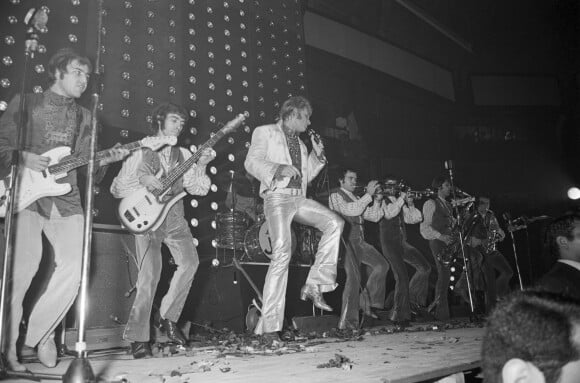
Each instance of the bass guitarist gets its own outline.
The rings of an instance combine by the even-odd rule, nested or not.
[[[135,359],[152,357],[150,341],[150,320],[153,303],[162,268],[161,244],[168,246],[177,267],[168,290],[161,302],[159,310],[161,326],[171,341],[184,346],[188,341],[176,323],[180,316],[199,264],[199,260],[193,238],[184,215],[183,201],[179,201],[171,206],[160,226],[142,235],[135,235],[136,253],[136,260],[139,271],[136,289],[136,295],[124,333],[124,338],[131,341],[131,351]],[[115,198],[124,198],[144,188],[150,191],[162,189],[163,185],[157,174],[167,174],[193,155],[187,149],[176,147],[166,147],[158,152],[146,149],[135,152],[124,162],[121,170],[111,184],[111,192]],[[190,194],[203,196],[208,193],[211,181],[206,172],[206,165],[215,158],[215,152],[210,148],[205,148],[197,162],[171,185],[171,190],[163,197],[169,199],[185,190]],[[159,136],[180,136],[188,115],[183,107],[166,102],[158,105],[152,112],[153,119],[152,130]]]

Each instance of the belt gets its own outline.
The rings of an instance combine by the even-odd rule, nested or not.
[[[294,196],[303,196],[303,192],[302,189],[290,188],[279,188],[272,191],[269,191],[268,194],[272,193],[275,194],[284,194]]]

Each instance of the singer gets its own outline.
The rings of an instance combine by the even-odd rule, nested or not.
[[[305,132],[310,122],[312,107],[306,98],[298,96],[287,99],[280,109],[277,123],[258,127],[254,130],[251,143],[245,163],[246,170],[261,182],[260,194],[264,200],[264,210],[272,243],[271,261],[264,284],[262,315],[255,329],[255,334],[264,334],[264,338],[269,342],[280,340],[277,332],[282,329],[285,307],[285,299],[288,276],[288,269],[291,256],[291,223],[294,219],[298,223],[316,227],[323,233],[313,264],[301,292],[301,300],[311,299],[316,307],[328,311],[332,311],[323,298],[322,293],[333,291],[336,287],[337,264],[340,238],[344,223],[343,219],[323,205],[306,197],[307,184],[319,173],[326,164],[323,144],[311,136],[313,149],[309,154],[298,134]]]
[[[12,294],[8,313],[7,356],[8,368],[14,371],[25,371],[25,367],[18,361],[16,345],[23,309],[24,297],[38,269],[42,256],[42,234],[44,233],[53,248],[55,267],[44,293],[36,303],[30,315],[25,342],[26,346],[37,347],[38,360],[47,367],[55,367],[57,362],[57,352],[54,340],[54,330],[66,314],[76,298],[80,281],[84,222],[80,196],[77,184],[77,173],[73,170],[59,182],[69,183],[73,189],[66,195],[40,198],[15,216],[14,252],[12,274]],[[26,94],[26,141],[20,154],[23,167],[39,172],[45,170],[49,164],[50,158],[42,154],[61,145],[73,148],[76,155],[88,155],[91,117],[90,111],[74,102],[87,88],[91,64],[89,60],[69,49],[62,49],[49,59],[48,72],[52,85],[42,94]],[[17,147],[17,116],[20,96],[11,101],[0,121],[0,169],[9,169],[12,156]],[[128,154],[127,149],[113,149],[110,157],[101,161],[100,166],[120,160]],[[97,180],[103,177],[105,169],[101,168],[96,176]],[[0,174],[3,179],[7,174]]]

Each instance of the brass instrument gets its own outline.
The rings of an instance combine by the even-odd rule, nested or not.
[[[390,182],[385,181],[380,183],[380,191],[374,194],[381,194],[385,196],[389,196],[398,197],[401,193],[405,193],[408,198],[417,199],[422,199],[431,197],[437,193],[429,188],[422,190],[412,190],[410,186],[406,185],[403,181],[399,181],[397,184]]]
[[[488,236],[485,242],[484,247],[485,254],[488,254],[493,252],[497,250],[497,242],[499,242],[501,238],[501,236],[499,230],[493,229],[488,231]]]

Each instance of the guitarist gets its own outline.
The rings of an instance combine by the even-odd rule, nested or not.
[[[177,344],[183,345],[187,344],[187,339],[176,324],[180,316],[200,260],[187,222],[184,217],[183,201],[179,201],[172,206],[160,227],[143,235],[135,235],[136,253],[136,260],[139,270],[134,303],[124,333],[124,338],[131,341],[132,356],[136,359],[152,356],[150,341],[150,320],[153,303],[162,268],[162,243],[168,247],[177,266],[166,295],[162,299],[159,311],[161,324],[168,337]],[[109,189],[115,198],[124,198],[145,186],[150,191],[163,188],[158,173],[166,174],[193,154],[184,148],[168,146],[157,152],[147,149],[133,152],[123,164],[122,168]],[[215,152],[208,147],[195,165],[173,184],[167,198],[177,195],[184,189],[192,195],[207,195],[211,182],[206,172],[206,165],[215,158]],[[187,119],[187,112],[183,107],[166,102],[158,105],[153,111],[154,122],[151,128],[158,136],[179,136]]]
[[[54,251],[54,269],[45,291],[34,306],[29,318],[25,344],[31,347],[37,346],[37,356],[42,364],[50,368],[55,367],[57,362],[57,351],[54,340],[54,329],[62,320],[76,298],[80,281],[84,222],[76,171],[72,171],[62,180],[71,184],[72,190],[66,195],[40,198],[15,216],[15,225],[10,304],[8,311],[9,324],[7,334],[6,353],[8,368],[14,371],[26,371],[25,367],[18,361],[16,345],[23,312],[23,299],[39,267],[42,257],[42,233],[46,236]],[[86,90],[92,63],[86,58],[67,48],[59,50],[49,61],[47,70],[52,84],[45,92],[25,95],[25,137],[24,148],[20,153],[22,166],[40,172],[47,168],[50,159],[41,154],[60,146],[70,146],[77,155],[88,155],[91,115],[89,110],[77,104],[76,100]],[[6,177],[16,145],[20,97],[16,97],[10,103],[7,109],[0,119],[0,165],[1,177]],[[100,166],[123,159],[128,153],[127,149],[113,149],[110,156],[99,162]],[[105,169],[101,168],[96,178],[103,175]]]

